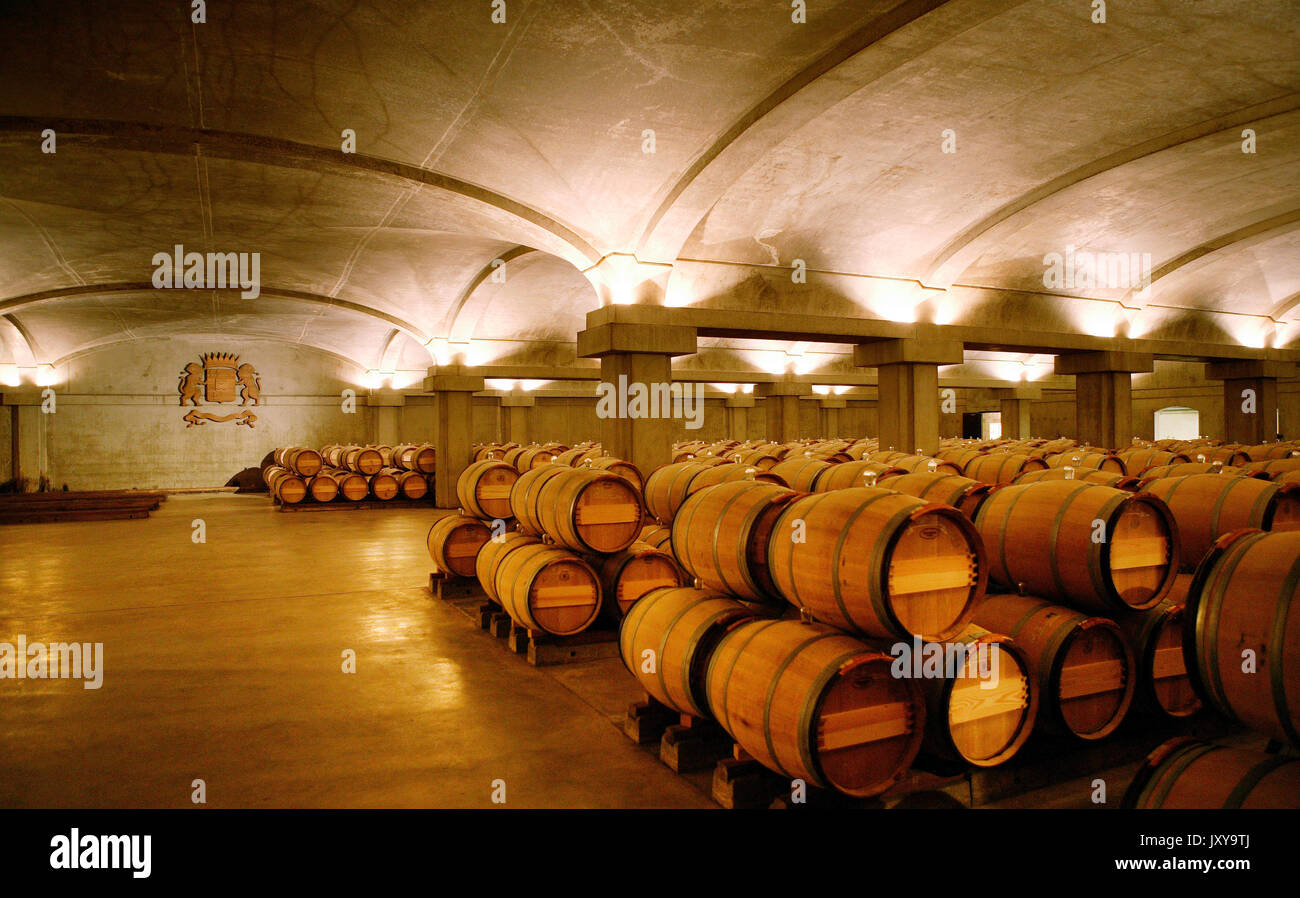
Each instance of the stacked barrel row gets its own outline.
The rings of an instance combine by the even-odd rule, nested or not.
[[[572,636],[603,619],[615,624],[642,595],[658,587],[682,585],[685,577],[671,554],[638,541],[644,522],[640,472],[628,462],[599,455],[599,447],[549,447],[543,461],[540,447],[513,447],[498,458],[488,456],[471,464],[458,481],[459,514],[438,520],[427,535],[430,553],[439,570],[462,577],[476,577],[488,598],[500,605],[519,627],[556,636]]]
[[[282,447],[272,452],[262,470],[264,480],[274,501],[288,505],[308,500],[317,502],[358,501],[369,498],[391,500],[399,497],[410,500],[431,499],[433,487],[432,476],[436,468],[436,452],[431,444],[379,445],[362,446],[333,444],[318,450],[306,447]]]
[[[1223,666],[1201,621],[1220,622],[1214,612],[1185,611],[1183,603],[1203,590],[1190,584],[1197,563],[1215,564],[1214,540],[1247,526],[1275,531],[1256,535],[1285,555],[1287,531],[1297,527],[1296,495],[1287,475],[1300,467],[1289,444],[1223,449],[1208,462],[1184,462],[1168,449],[1136,446],[1120,453],[1056,443],[985,447],[963,457],[951,448],[935,456],[987,481],[939,473],[932,460],[919,475],[917,461],[900,454],[866,453],[870,465],[901,461],[907,471],[851,466],[827,452],[801,452],[801,446],[766,445],[750,457],[749,480],[784,480],[801,490],[825,491],[861,478],[887,488],[899,487],[967,509],[984,535],[1001,538],[990,573],[996,587],[1021,593],[1037,589],[1040,597],[994,593],[975,616],[977,623],[1016,635],[1031,654],[1049,712],[1043,724],[1092,740],[1114,732],[1135,696],[1140,707],[1177,718],[1192,715],[1204,701],[1240,720],[1255,714],[1260,731],[1276,736],[1289,718],[1280,712],[1259,720],[1260,708],[1294,708],[1295,668],[1279,660],[1270,687],[1233,700],[1213,690],[1212,672]],[[661,520],[671,520],[706,468],[680,464],[659,483],[652,475],[646,502]],[[1270,657],[1280,659],[1282,646],[1296,640],[1276,602],[1261,601],[1254,625],[1276,643]],[[1058,537],[1070,515],[1095,527],[1088,545],[1072,547]],[[1007,455],[1015,455],[1013,484],[1055,482],[1054,492],[1007,489],[1006,477],[986,473],[1008,468]],[[692,463],[713,467],[733,446],[693,447]],[[1240,640],[1250,627],[1232,620],[1219,641]],[[1276,788],[1261,788],[1252,799],[1265,804],[1276,799]],[[1274,572],[1279,578],[1291,562],[1289,557]],[[713,472],[712,480],[743,477]],[[1171,465],[1202,464],[1191,471]],[[1029,526],[1009,525],[1017,516]],[[1109,487],[1106,494],[1086,486]],[[1282,587],[1294,592],[1294,579]]]

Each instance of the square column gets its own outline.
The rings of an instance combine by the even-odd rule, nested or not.
[[[11,476],[16,480],[27,479],[26,489],[36,491],[41,478],[49,474],[47,414],[43,410],[44,399],[39,388],[6,391],[0,399],[3,404],[0,413],[10,415],[11,445],[0,447],[0,451],[11,451]]]
[[[1032,437],[1030,413],[1030,400],[1041,399],[1042,393],[1041,387],[1017,387],[996,390],[1000,405],[1002,437],[1010,439],[1027,439]]]
[[[819,438],[828,439],[839,437],[841,410],[847,408],[847,400],[840,398],[824,398],[819,401],[819,419],[820,431]]]
[[[500,405],[505,417],[505,441],[518,443],[520,446],[529,444],[529,410],[535,407],[535,397],[521,394],[509,394],[501,397]]]
[[[801,397],[812,395],[811,385],[787,380],[770,383],[764,383],[757,386],[757,393],[763,397],[766,420],[765,436],[769,440],[776,442],[789,442],[799,438],[799,404]]]
[[[755,398],[751,395],[739,394],[730,396],[725,400],[726,414],[726,438],[738,440],[743,442],[747,437],[750,409],[755,408]]]
[[[1295,376],[1296,368],[1295,364],[1266,360],[1250,360],[1212,363],[1206,365],[1206,378],[1223,380],[1224,432],[1226,441],[1251,445],[1275,441],[1284,430],[1278,416],[1278,379]]]
[[[435,501],[438,508],[457,508],[459,503],[456,494],[456,484],[461,474],[472,461],[472,394],[485,388],[484,378],[462,373],[443,373],[445,369],[439,368],[436,373],[425,379],[425,389],[435,395],[435,414],[434,443],[437,455],[435,478]]]
[[[403,394],[393,389],[371,390],[368,399],[368,405],[373,409],[371,424],[371,439],[375,444],[393,446],[402,440],[401,420],[405,399]]]
[[[854,365],[877,368],[879,444],[882,448],[892,447],[898,451],[933,454],[939,447],[939,417],[938,366],[961,364],[964,356],[963,347],[959,341],[931,339],[895,339],[855,346]]]
[[[1131,373],[1153,371],[1154,358],[1151,354],[1107,350],[1058,356],[1055,362],[1055,374],[1075,375],[1076,417],[1076,438],[1086,445],[1115,449],[1127,448],[1134,437],[1131,384]]]
[[[598,400],[596,407],[598,434],[606,454],[632,462],[645,475],[672,461],[672,443],[684,434],[684,409],[636,402],[635,390],[642,396],[665,395],[672,385],[671,361],[674,356],[693,354],[697,348],[696,328],[666,324],[660,325],[611,321],[579,332],[577,339],[577,356],[587,358],[599,358],[601,365],[600,395],[610,397],[615,401]],[[694,392],[695,384],[682,384],[684,389]]]

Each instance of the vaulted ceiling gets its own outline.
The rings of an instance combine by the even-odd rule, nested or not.
[[[997,296],[1060,293],[1074,302],[1117,301],[1170,327],[1189,315],[1224,319],[1223,338],[1300,316],[1300,20],[1294,0],[1127,0],[1110,4],[1103,25],[1080,0],[809,0],[805,25],[792,22],[791,4],[766,0],[509,0],[502,24],[487,0],[328,2],[207,2],[205,23],[192,23],[189,2],[16,2],[0,6],[0,363],[53,363],[103,344],[189,333],[273,337],[326,349],[368,368],[423,368],[446,339],[553,352],[570,343],[599,296],[584,272],[612,252],[676,266],[668,301],[799,310],[801,297],[785,270],[800,264],[836,298],[836,314],[889,315],[877,299],[889,284],[990,290],[991,302],[945,311],[945,320],[998,322]],[[194,252],[260,252],[262,292],[152,290],[153,256],[179,244]],[[1044,288],[1044,255],[1072,250],[1150,255],[1153,284],[1144,295],[1092,285]],[[1057,326],[1044,305],[1041,321],[1020,302],[1021,327]],[[1283,326],[1272,340],[1290,344],[1300,330]],[[56,153],[41,152],[44,130],[55,132]],[[355,134],[355,152],[343,152],[344,130]]]

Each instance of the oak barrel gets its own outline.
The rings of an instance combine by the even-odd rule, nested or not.
[[[1004,453],[991,453],[972,458],[965,466],[962,472],[968,478],[994,484],[1010,484],[1021,474],[1028,471],[1048,468],[1047,463],[1043,459],[1022,454]]]
[[[1165,502],[1177,523],[1181,548],[1180,558],[1182,570],[1193,570],[1219,536],[1238,529],[1249,528],[1286,530],[1300,528],[1300,490],[1292,485],[1282,485],[1251,477],[1226,477],[1214,474],[1199,474],[1155,479],[1143,483],[1142,492],[1157,496]]]
[[[651,590],[629,610],[620,627],[620,652],[626,667],[650,695],[677,711],[703,718],[710,717],[705,676],[714,649],[726,632],[740,622],[752,619],[754,614],[733,598],[724,594],[686,587],[670,587]]]
[[[285,468],[277,466],[269,466],[262,474],[271,494],[283,504],[295,504],[300,502],[307,496],[307,485],[302,478]]]
[[[601,593],[599,580],[594,570],[573,552],[557,547],[538,543],[522,546],[505,554],[495,568],[494,589],[503,608],[517,624],[526,628],[561,636],[576,634],[587,628],[600,613]]]
[[[332,477],[322,472],[306,479],[308,491],[314,500],[320,502],[329,502],[337,497],[339,490],[337,481]]]
[[[624,551],[604,557],[598,569],[606,608],[614,619],[622,619],[637,601],[650,591],[662,588],[688,585],[686,575],[671,554],[637,540]]]
[[[672,552],[687,573],[707,588],[722,590],[751,601],[780,601],[780,595],[771,579],[767,563],[768,539],[782,509],[800,494],[781,486],[753,481],[734,481],[709,487],[692,494],[682,506],[671,527]]]
[[[372,496],[382,501],[387,501],[396,497],[400,491],[400,487],[396,477],[385,473],[381,470],[373,475],[369,481],[369,486]]]
[[[850,461],[833,466],[818,477],[815,486],[815,491],[822,492],[857,487],[883,486],[882,480],[908,473],[903,469],[883,462],[867,461]]]
[[[1220,537],[1197,569],[1187,596],[1183,635],[1184,647],[1196,689],[1206,704],[1264,734],[1300,748],[1300,596],[1300,532],[1269,533],[1245,529]]]
[[[982,504],[974,520],[988,553],[990,579],[1006,588],[1024,591],[1090,611],[1110,612],[1152,607],[1164,596],[1178,571],[1179,532],[1167,507],[1156,496],[1074,481],[1044,481],[1036,483],[1010,485],[997,490]]]
[[[917,681],[892,677],[890,656],[823,624],[776,620],[744,622],[730,629],[714,649],[706,674],[708,707],[721,725],[751,757],[781,774],[853,796],[871,796],[885,791],[905,774],[918,751],[923,737],[925,701]]]
[[[800,455],[786,459],[768,469],[768,473],[777,476],[787,487],[804,492],[811,492],[819,475],[833,467],[832,463]]]
[[[955,474],[945,473],[918,472],[889,477],[878,484],[882,488],[896,491],[932,502],[936,502],[958,508],[969,518],[973,518],[976,511],[993,489],[993,485]]]
[[[643,542],[654,548],[667,552],[672,553],[671,544],[671,530],[667,527],[654,524],[643,526],[637,540]]]
[[[1039,719],[1049,728],[1063,730],[1085,740],[1097,740],[1109,735],[1118,727],[1134,699],[1136,684],[1133,653],[1117,624],[1103,617],[1091,617],[1032,596],[989,595],[975,612],[975,624],[988,630],[1009,636],[1024,653],[1039,691],[1040,705]]]
[[[770,575],[779,594],[797,608],[807,608],[820,620],[843,629],[880,637],[911,637],[941,640],[961,632],[984,593],[987,579],[983,545],[971,522],[959,510],[880,488],[853,488],[803,496],[787,504],[772,529],[767,553]]]
[[[1202,705],[1191,682],[1183,647],[1183,620],[1186,612],[1183,603],[1165,599],[1151,609],[1117,616],[1116,621],[1124,632],[1134,652],[1137,678],[1136,707],[1177,718],[1188,717],[1199,711]]]
[[[462,577],[473,577],[476,573],[476,563],[479,553],[491,537],[491,530],[482,520],[464,515],[451,514],[441,518],[432,525],[427,536],[427,544],[430,556],[439,570]]]
[[[541,489],[545,482],[571,468],[557,464],[542,466],[525,471],[514,483],[509,494],[509,503],[510,513],[517,521],[521,531],[539,537],[543,532],[538,513],[538,503]]]
[[[1300,759],[1283,755],[1219,746],[1184,737],[1177,737],[1162,744],[1149,755],[1125,794],[1123,808],[1134,809],[1300,809]]]
[[[506,531],[494,536],[482,546],[475,560],[475,575],[486,596],[497,603],[502,602],[496,590],[496,575],[501,564],[510,553],[529,545],[541,545],[540,541],[534,537],[519,533]]]
[[[1006,762],[1020,750],[1033,729],[1040,695],[1031,675],[1028,659],[1014,641],[971,624],[949,642],[925,644],[923,649],[918,639],[909,648],[909,653],[900,654],[897,645],[890,653],[896,655],[894,676],[915,676],[919,666],[927,708],[924,747],[928,754],[962,761],[978,767],[990,767]],[[939,675],[927,664],[926,653],[941,662]],[[913,656],[918,650],[923,654],[919,664]],[[911,660],[911,670],[905,662]]]
[[[519,477],[518,471],[504,461],[485,460],[468,465],[457,480],[457,495],[460,505],[472,515],[485,519],[509,519],[512,515],[510,504],[511,489]]]
[[[561,473],[546,480],[539,489],[537,504],[537,519],[542,531],[559,544],[580,552],[615,553],[624,550],[635,541],[641,530],[644,513],[640,494],[633,485],[618,475],[585,468],[579,469],[556,466]]]
[[[585,464],[592,469],[615,474],[623,478],[634,485],[639,493],[644,487],[644,478],[639,469],[632,463],[619,458],[601,456],[589,459]]]

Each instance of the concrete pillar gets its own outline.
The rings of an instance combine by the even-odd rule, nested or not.
[[[775,442],[787,442],[799,439],[799,403],[802,396],[812,396],[811,385],[788,380],[760,384],[756,387],[758,394],[763,397],[766,420],[765,438]]]
[[[368,404],[372,409],[371,422],[371,439],[375,444],[392,446],[397,444],[403,440],[402,427],[402,416],[405,399],[404,395],[396,390],[382,389],[369,391]]]
[[[1278,416],[1278,379],[1295,376],[1296,368],[1295,364],[1266,360],[1246,360],[1206,364],[1206,378],[1223,380],[1225,437],[1226,441],[1247,444],[1256,444],[1278,440],[1279,434],[1288,433]]]
[[[614,320],[585,329],[577,335],[577,353],[579,357],[601,359],[601,375],[597,405],[598,429],[604,451],[609,455],[630,461],[646,475],[672,460],[672,443],[684,433],[683,410],[660,406],[657,410],[645,405],[644,415],[636,412],[634,390],[647,397],[652,393],[662,394],[672,383],[671,359],[675,356],[693,354],[698,346],[695,327],[644,322],[624,323]],[[629,314],[652,315],[665,311],[657,307],[629,306],[614,308],[612,315],[626,309]]]
[[[501,397],[500,405],[504,418],[505,440],[523,445],[528,445],[529,441],[531,409],[536,408],[535,396],[514,393]]]
[[[840,434],[840,427],[841,409],[847,408],[847,400],[833,396],[819,400],[819,412],[820,438],[826,439],[837,438]]]
[[[1108,350],[1057,356],[1055,364],[1056,374],[1075,375],[1076,414],[1076,438],[1086,445],[1123,450],[1131,444],[1134,434],[1131,386],[1131,374],[1137,372],[1152,372],[1154,359],[1151,354]]]
[[[10,446],[4,448],[10,452],[12,477],[16,480],[26,479],[26,490],[33,491],[37,489],[41,478],[49,475],[47,414],[43,409],[49,407],[38,389],[26,389],[3,393],[4,413],[10,415],[11,437]]]
[[[879,443],[882,448],[892,447],[898,451],[933,454],[939,447],[939,412],[938,369],[940,365],[960,364],[965,356],[960,341],[933,339],[891,339],[855,346],[854,365],[877,368]]]
[[[1000,404],[1002,438],[1011,439],[1028,439],[1033,436],[1031,427],[1030,408],[1031,401],[1042,397],[1041,387],[1026,387],[998,389],[996,394]]]
[[[750,409],[755,408],[755,399],[753,395],[747,394],[737,394],[728,397],[725,401],[726,411],[726,438],[741,441],[747,439]]]
[[[437,456],[437,466],[435,476],[435,500],[438,508],[457,508],[456,484],[461,474],[472,461],[472,394],[485,388],[484,378],[468,374],[459,365],[431,369],[431,375],[425,379],[425,389],[436,396],[434,439]]]

